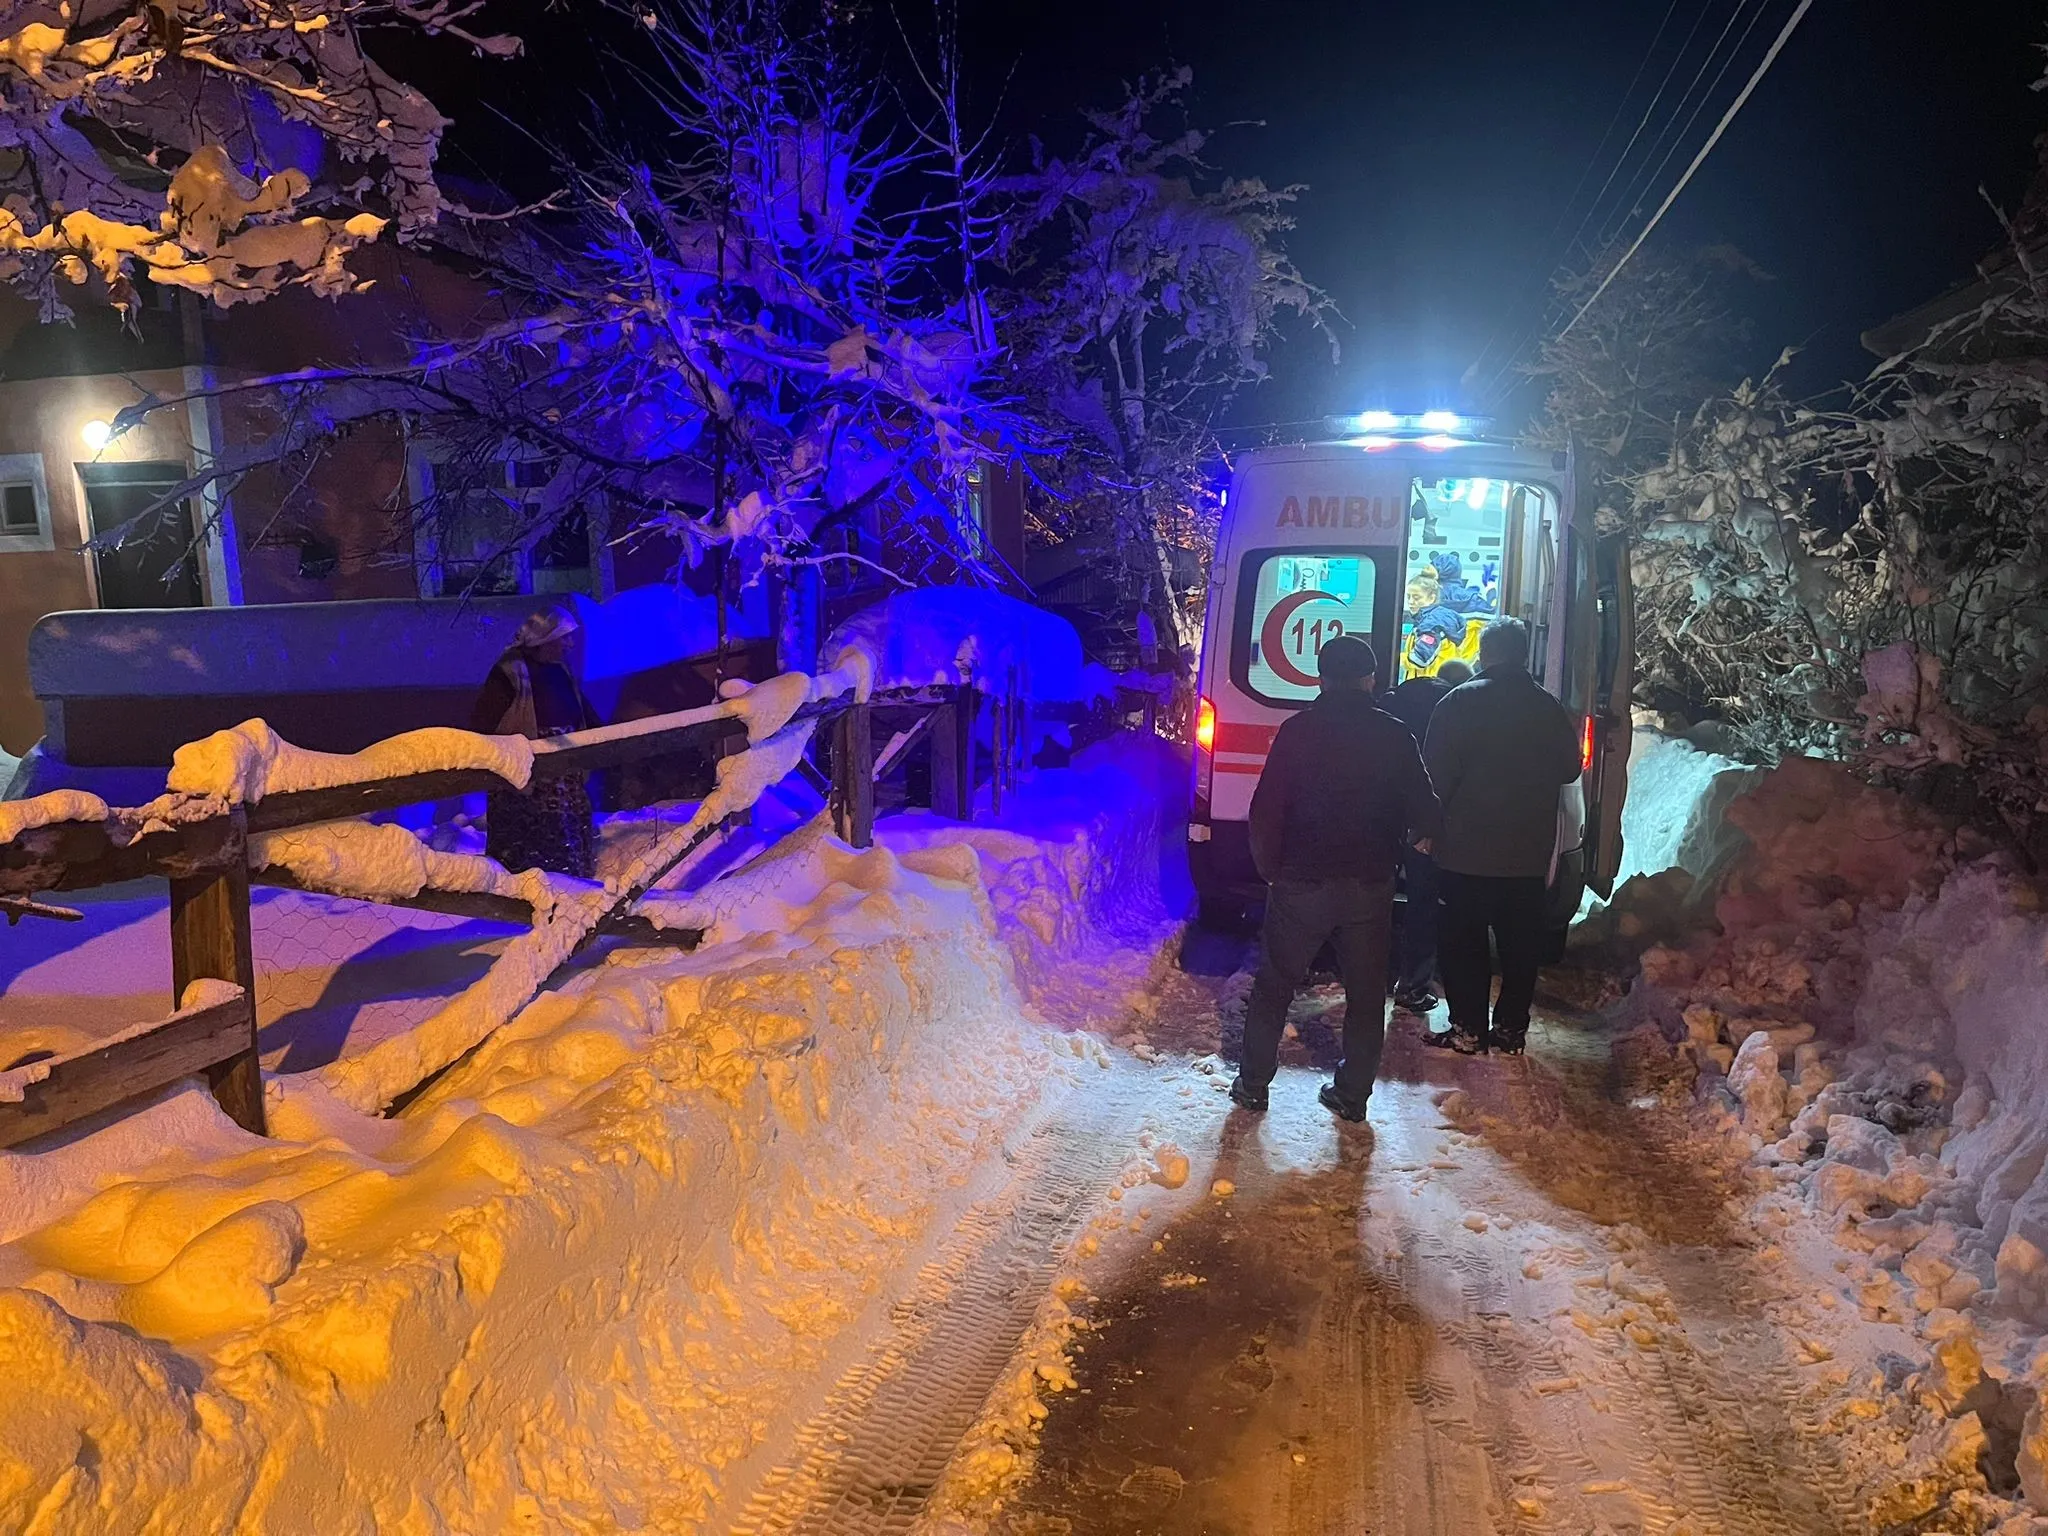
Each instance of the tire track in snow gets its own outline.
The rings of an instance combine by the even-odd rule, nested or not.
[[[889,1336],[871,1358],[844,1376],[822,1409],[797,1435],[791,1457],[764,1477],[731,1529],[733,1536],[873,1536],[911,1529],[963,1435],[974,1424],[1058,1272],[1064,1251],[1090,1206],[1127,1158],[1139,1112],[1139,1088],[1129,1074],[1076,1090],[1023,1141],[996,1192],[970,1209],[891,1314]]]

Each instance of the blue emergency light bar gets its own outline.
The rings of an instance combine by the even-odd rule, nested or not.
[[[1331,419],[1335,427],[1351,443],[1373,453],[1401,447],[1419,447],[1432,452],[1468,446],[1490,428],[1491,418],[1467,416],[1443,409],[1407,414],[1383,410],[1373,410]]]
[[[1491,424],[1490,418],[1466,416],[1445,409],[1406,414],[1383,410],[1372,410],[1334,419],[1337,425],[1345,433],[1395,436],[1406,438],[1441,435],[1468,436],[1483,434]]]

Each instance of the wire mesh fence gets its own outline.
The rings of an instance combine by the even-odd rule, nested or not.
[[[501,924],[292,890],[258,890],[250,903],[259,1043],[266,1066],[283,1071],[309,1070],[416,1026],[480,976],[518,930]]]

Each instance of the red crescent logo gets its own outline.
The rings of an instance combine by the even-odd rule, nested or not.
[[[1279,678],[1293,686],[1314,688],[1318,685],[1318,678],[1301,671],[1286,654],[1284,640],[1287,621],[1304,605],[1317,600],[1342,601],[1333,594],[1308,589],[1289,595],[1276,604],[1265,619],[1260,632],[1261,657]]]

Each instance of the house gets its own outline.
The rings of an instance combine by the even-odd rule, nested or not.
[[[214,458],[270,439],[278,425],[261,399],[208,393],[224,383],[325,363],[399,363],[416,335],[470,333],[507,313],[498,293],[458,257],[382,244],[357,251],[350,265],[375,283],[368,291],[329,301],[298,289],[224,312],[187,295],[146,285],[137,335],[123,330],[111,310],[81,307],[73,325],[41,325],[32,303],[0,289],[0,746],[19,756],[45,735],[44,706],[97,720],[94,752],[103,763],[160,761],[163,729],[141,732],[126,746],[102,739],[122,713],[104,702],[135,696],[119,678],[88,679],[124,642],[146,647],[160,625],[60,625],[37,650],[40,686],[30,674],[31,635],[47,617],[83,610],[149,610],[392,601],[461,604],[483,596],[570,595],[593,598],[678,580],[680,545],[656,529],[619,533],[572,514],[534,548],[506,548],[506,502],[539,494],[540,466],[508,455],[500,484],[462,493],[476,500],[438,518],[432,538],[417,532],[411,512],[434,487],[434,451],[382,420],[337,428],[311,460],[270,464],[134,521]],[[1024,565],[1021,474],[994,462],[972,475],[953,528],[935,529],[871,512],[819,531],[829,561],[744,598],[718,559],[681,575],[684,592],[728,610],[721,643],[807,631],[811,637],[889,588],[888,569],[936,582],[961,574],[956,548],[1013,577]],[[242,626],[277,650],[276,691],[300,687],[285,651],[332,644],[333,619]],[[182,399],[114,438],[107,424],[148,397]],[[257,711],[263,700],[260,676],[238,662],[229,696]],[[55,652],[90,629],[90,653],[64,660]],[[409,632],[387,613],[374,627],[386,644]],[[208,629],[179,621],[181,645]]]
[[[1972,278],[1919,306],[1863,333],[1860,339],[1866,350],[1884,360],[1925,344],[1939,328],[1970,316],[2017,292],[2029,267],[2037,273],[2048,268],[2048,134],[2035,141],[2040,158],[2032,181],[2010,223],[2011,238],[1984,258]],[[2030,330],[2027,334],[2002,329],[1994,313],[1988,324],[1974,328],[1967,340],[1938,344],[1935,360],[1948,362],[1979,361],[2002,355],[2026,355],[2039,347]]]

